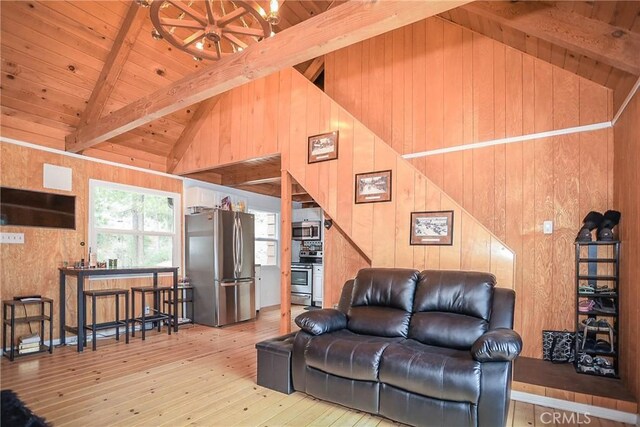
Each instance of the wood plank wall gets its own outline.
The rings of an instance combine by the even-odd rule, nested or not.
[[[640,122],[640,96],[637,92],[614,127],[615,143],[614,176],[615,180],[614,205],[622,214],[619,232],[622,243],[620,282],[621,334],[620,343],[623,356],[621,370],[622,376],[636,397],[640,406],[640,367],[638,362],[640,358],[640,328],[636,327],[640,319],[640,287],[638,283],[640,271],[640,174],[637,169],[640,164],[640,130],[638,126]]]
[[[332,308],[334,304],[338,302],[340,298],[342,287],[346,280],[353,278],[360,269],[370,267],[371,265],[370,261],[359,252],[349,240],[338,226],[334,225],[331,229],[325,230],[324,251],[325,255],[324,262],[326,266],[325,271],[324,284],[325,294],[322,305],[326,308]]]
[[[182,181],[180,180],[89,161],[5,143],[0,143],[1,160],[0,177],[0,185],[30,190],[52,192],[76,196],[76,230],[69,230],[29,227],[3,226],[2,232],[24,232],[25,244],[2,245],[0,252],[0,264],[2,268],[0,275],[0,288],[3,300],[16,295],[39,294],[54,299],[54,315],[58,320],[59,284],[57,267],[64,261],[73,262],[87,257],[88,246],[80,246],[81,242],[88,242],[88,211],[89,179],[96,179],[178,193],[182,194]],[[72,192],[44,189],[42,180],[44,163],[72,168]],[[126,287],[151,283],[149,278],[125,280],[92,280],[86,282],[90,288]],[[72,286],[68,286],[67,313],[75,317],[75,294],[68,295],[70,291],[75,289],[75,279],[71,278]],[[98,319],[106,319],[112,315],[112,307],[100,305]],[[54,326],[54,337],[58,336],[57,320]],[[171,278],[161,277],[161,281],[169,283]],[[102,260],[98,252],[98,260]]]
[[[403,159],[388,145],[296,71],[287,69],[225,94],[209,116],[209,121],[197,135],[176,169],[176,173],[186,173],[209,168],[220,164],[282,152],[282,165],[308,192],[342,231],[375,266],[480,270],[495,272],[501,286],[513,287],[514,254],[481,224],[409,163]],[[441,247],[409,246],[410,211],[431,210],[455,210],[453,246]],[[392,169],[393,200],[388,203],[354,205],[354,173]],[[307,136],[338,129],[340,133],[338,161],[307,164]],[[264,98],[265,109],[256,108],[256,87],[280,87]],[[331,278],[328,283],[340,284],[353,275]],[[278,113],[273,119],[265,117],[268,110]],[[326,294],[335,297],[340,292],[325,290]],[[332,267],[327,263],[327,271],[332,272]]]
[[[611,118],[612,97],[608,89],[474,32],[437,18],[431,18],[325,55],[325,89],[328,95],[361,121],[398,153],[405,154],[606,121]],[[611,129],[413,159],[414,165],[517,253],[515,289],[517,293],[516,325],[526,331],[524,356],[541,357],[541,329],[573,330],[574,290],[573,240],[586,213],[591,210],[604,211],[611,206],[613,194],[613,134]],[[542,235],[543,220],[554,220],[554,235]]]

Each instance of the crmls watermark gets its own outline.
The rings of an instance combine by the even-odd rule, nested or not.
[[[591,418],[588,412],[583,413],[573,412],[559,412],[553,411],[551,412],[545,412],[541,413],[539,417],[541,422],[546,425],[547,424],[554,424],[559,425],[568,424],[573,425],[577,424],[582,425],[591,423]]]

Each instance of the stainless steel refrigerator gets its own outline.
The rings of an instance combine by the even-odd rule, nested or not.
[[[213,326],[221,326],[255,318],[255,276],[254,249],[254,216],[250,214],[214,209],[186,216],[185,250],[186,254],[186,272],[194,289],[194,319],[196,323]]]

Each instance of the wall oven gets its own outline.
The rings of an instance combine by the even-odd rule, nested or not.
[[[305,241],[308,240],[321,240],[321,221],[304,221],[302,222],[296,222],[292,223],[292,239],[295,240]]]
[[[291,268],[291,304],[308,305],[312,305],[313,285],[313,266],[310,264],[292,263]]]

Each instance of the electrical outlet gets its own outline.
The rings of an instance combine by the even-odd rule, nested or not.
[[[0,234],[0,243],[5,244],[24,244],[24,233],[9,233],[3,232],[1,233]]]
[[[150,308],[149,306],[145,306],[145,315],[151,314],[150,313]]]
[[[552,234],[553,232],[553,221],[544,221],[543,224],[543,234]]]

